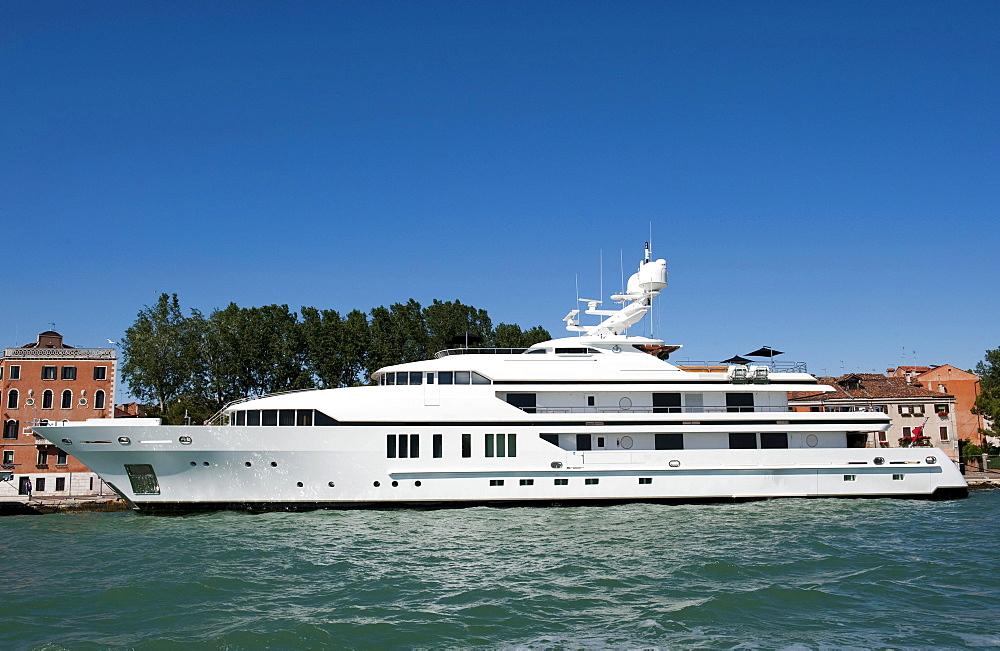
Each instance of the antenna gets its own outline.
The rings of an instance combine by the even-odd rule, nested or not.
[[[620,294],[624,294],[625,292],[624,274],[623,255],[623,249],[620,249],[620,263],[621,279]]]
[[[599,256],[600,288],[599,295],[602,300],[604,298],[603,283],[603,251],[602,248],[599,252]]]

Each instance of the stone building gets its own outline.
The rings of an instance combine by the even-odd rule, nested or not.
[[[112,348],[77,348],[64,344],[62,335],[52,330],[38,334],[37,342],[18,347],[5,348],[0,359],[0,415],[3,425],[0,453],[0,500],[19,496],[26,497],[29,479],[35,496],[76,497],[111,493],[98,476],[58,447],[58,443],[37,437],[28,429],[41,421],[84,420],[91,418],[108,418],[113,416],[116,378],[116,351]]]
[[[791,392],[789,396],[789,407],[794,411],[879,411],[890,415],[891,424],[888,432],[870,432],[867,447],[929,446],[942,448],[953,460],[958,460],[958,440],[955,396],[948,393],[935,392],[920,386],[907,377],[887,376],[871,373],[853,373],[837,377],[819,377],[819,382],[835,388],[833,392],[821,393],[813,391]]]
[[[908,377],[911,384],[942,394],[950,394],[955,396],[956,400],[955,410],[957,438],[971,441],[977,444],[982,444],[982,436],[979,431],[984,425],[983,417],[972,414],[971,410],[980,391],[980,379],[978,375],[947,364],[938,366],[922,367],[900,367],[887,369],[886,374],[890,376]]]

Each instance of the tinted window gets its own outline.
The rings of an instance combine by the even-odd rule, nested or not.
[[[768,433],[760,433],[760,440],[761,448],[765,449],[788,448],[788,438],[787,433]]]
[[[396,453],[397,439],[396,435],[391,434],[387,435],[386,448],[386,452],[387,458],[396,458]]]
[[[556,434],[540,434],[540,439],[544,440],[553,445],[558,446],[559,444],[559,436]]]
[[[246,422],[247,426],[260,426],[260,410],[248,410],[246,413]]]
[[[471,383],[471,372],[467,371],[456,371],[455,374],[455,384],[467,385]]]
[[[336,425],[337,421],[333,418],[318,410],[314,410],[314,424],[318,426],[325,426]]]
[[[508,393],[506,399],[507,402],[513,406],[520,408],[528,413],[535,413],[536,409],[536,394],[532,393]]]
[[[684,449],[682,433],[667,433],[663,434],[659,433],[655,435],[655,449],[660,450],[679,450]]]
[[[681,410],[681,393],[653,393],[653,399],[654,413],[679,413]]]
[[[592,450],[592,440],[591,435],[585,434],[576,434],[576,446],[578,451],[587,451]]]
[[[313,410],[297,410],[297,426],[311,426],[313,421]]]
[[[729,436],[730,449],[757,449],[757,439],[755,433],[730,433]]]
[[[295,426],[295,410],[280,410],[278,424],[282,426]]]
[[[471,434],[462,434],[462,457],[465,458],[471,457]]]
[[[409,385],[422,385],[423,372],[409,372]]]
[[[262,425],[267,426],[273,426],[277,425],[277,410],[262,410]]]
[[[247,424],[246,413],[245,411],[238,411],[234,413],[236,417],[235,422],[237,426],[243,426]]]
[[[473,371],[471,375],[472,377],[472,384],[491,384],[491,380]]]
[[[453,384],[453,372],[447,371],[443,371],[438,373],[438,384]]]
[[[732,412],[753,411],[754,402],[752,393],[726,393],[726,399],[727,411]]]
[[[494,434],[485,434],[485,457],[494,457]]]
[[[442,438],[442,434],[434,434],[432,440],[433,449],[432,452],[434,458],[441,458],[443,450]]]

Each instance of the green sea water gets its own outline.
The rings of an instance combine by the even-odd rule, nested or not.
[[[371,511],[245,514],[228,512],[172,517],[144,516],[129,512],[19,516],[0,519],[4,573],[0,610],[0,648],[360,648],[519,647],[523,648],[834,647],[1000,647],[1000,491],[982,491],[965,500],[944,502],[880,500],[785,500],[715,505]]]

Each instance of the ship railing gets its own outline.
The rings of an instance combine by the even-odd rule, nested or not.
[[[732,365],[722,361],[693,360],[687,359],[680,360],[676,359],[669,359],[668,362],[684,370],[700,372],[713,372],[726,373]],[[751,362],[746,366],[767,366],[771,372],[785,372],[808,373],[806,362],[792,361],[761,361],[759,362]]]
[[[699,414],[710,413],[756,412],[788,412],[790,408],[778,406],[734,407],[719,406],[699,407],[693,406],[679,407],[633,406],[627,408],[623,407],[521,407],[521,409],[530,413],[695,413]]]
[[[500,354],[509,355],[522,354],[529,349],[525,348],[454,348],[439,351],[434,354],[434,358],[437,359],[453,355],[484,354]]]

